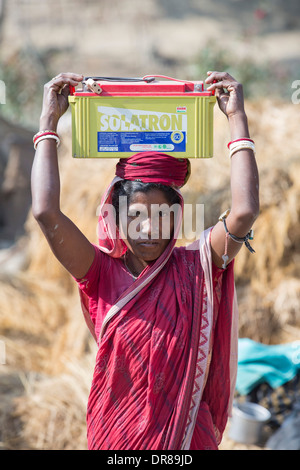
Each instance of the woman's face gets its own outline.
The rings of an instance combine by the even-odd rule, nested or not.
[[[121,235],[130,252],[142,261],[148,263],[158,258],[166,248],[173,234],[174,226],[174,220],[176,216],[176,211],[181,207],[175,204],[171,206],[163,192],[158,189],[152,189],[146,193],[140,192],[136,192],[132,195],[127,209],[126,203],[126,210],[122,211],[120,206],[120,223]]]

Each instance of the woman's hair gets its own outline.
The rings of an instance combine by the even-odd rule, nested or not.
[[[140,181],[123,180],[116,182],[113,189],[112,198],[112,204],[116,212],[116,221],[119,226],[119,198],[122,196],[126,196],[128,205],[130,204],[132,195],[137,192],[141,192],[146,193],[153,189],[157,189],[163,192],[167,200],[170,205],[176,204],[180,204],[181,200],[179,195],[176,190],[169,186],[164,185],[160,183],[144,183]]]

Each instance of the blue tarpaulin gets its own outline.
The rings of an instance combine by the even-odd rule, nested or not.
[[[300,371],[300,341],[296,341],[291,343],[276,345],[266,345],[259,343],[247,338],[241,338],[238,344],[238,368],[236,389],[240,395],[247,395],[253,388],[262,383],[268,383],[272,388],[276,388],[293,379]]]

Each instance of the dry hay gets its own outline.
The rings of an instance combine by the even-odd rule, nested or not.
[[[11,284],[2,283],[0,293],[1,309],[0,313],[1,331],[1,338],[6,344],[7,365],[26,370],[41,371],[48,374],[56,374],[64,370],[66,357],[79,358],[85,351],[89,333],[82,326],[82,316],[78,302],[66,295],[64,289],[59,287],[55,282],[41,280],[36,278],[32,279],[21,276]]]
[[[89,334],[81,315],[76,284],[54,258],[35,221],[29,216],[27,223],[27,251],[29,263],[26,269],[9,282],[2,282],[0,292],[0,333],[7,346],[7,369],[21,371],[23,391],[0,408],[0,418],[7,433],[1,437],[3,448],[23,448],[72,449],[85,447],[85,409],[94,354]],[[261,213],[255,225],[255,238],[253,242],[256,254],[252,255],[243,247],[236,260],[236,275],[240,313],[240,334],[265,343],[283,342],[299,338],[299,307],[300,295],[299,266],[300,164],[297,138],[298,110],[296,105],[273,104],[267,101],[248,104],[250,128],[257,145],[257,157],[260,173]],[[70,136],[68,132],[63,137],[64,145],[60,150],[60,160],[62,187],[62,209],[83,231],[92,242],[96,242],[97,208],[104,190],[113,177],[115,160],[82,161],[70,159]],[[205,203],[205,226],[211,226],[222,211],[230,206],[230,192],[229,188],[230,166],[226,146],[229,137],[225,117],[216,113],[215,159],[205,161],[192,161],[192,174],[189,184],[183,190],[186,202]]]
[[[90,385],[94,359],[94,354],[88,353],[79,361],[69,360],[66,366],[66,373],[51,377],[35,373],[28,373],[10,374],[10,387],[13,379],[15,387],[19,387],[19,396],[13,397],[7,397],[5,401],[1,400],[0,413],[0,438],[3,448],[14,450],[18,449],[33,450],[87,450],[85,417],[86,413],[86,400]]]

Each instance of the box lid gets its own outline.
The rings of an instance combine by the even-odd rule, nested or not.
[[[89,89],[85,86],[82,90],[70,91],[76,96],[89,96],[93,95],[100,96],[121,96],[158,95],[170,96],[175,95],[185,95],[189,93],[200,95],[211,96],[212,92],[204,91],[203,81],[192,81],[180,80],[160,75],[150,76],[151,75],[140,78],[125,78],[103,77],[85,77],[83,83],[85,84],[88,79],[93,79],[101,88],[101,93],[96,93]]]

